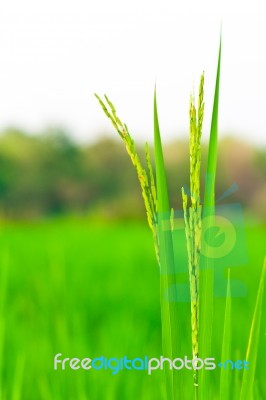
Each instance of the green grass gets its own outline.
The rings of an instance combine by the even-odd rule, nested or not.
[[[142,225],[126,224],[111,226],[89,226],[85,223],[65,221],[33,225],[15,225],[6,227],[1,236],[1,254],[9,253],[8,274],[8,284],[3,313],[6,320],[2,378],[3,384],[1,398],[11,399],[17,365],[24,356],[24,368],[21,399],[31,398],[76,399],[84,393],[87,398],[97,399],[108,398],[137,398],[138,384],[151,391],[155,382],[155,378],[137,374],[124,374],[114,377],[109,373],[79,374],[53,372],[53,355],[59,352],[69,356],[92,356],[102,355],[118,357],[126,354],[130,356],[159,354],[159,337],[160,327],[158,298],[159,286],[154,274],[155,261],[152,251],[143,259],[142,254],[146,248],[151,246],[150,237]],[[131,241],[127,242],[124,237],[124,231],[128,231]],[[153,282],[149,287],[146,282]],[[160,385],[155,384],[160,392]],[[140,238],[142,244],[137,243]],[[41,395],[42,392],[50,395]],[[116,396],[118,390],[121,394]]]
[[[91,224],[87,221],[69,220],[27,224],[2,224],[0,232],[1,267],[0,294],[1,328],[0,332],[1,400],[78,399],[86,400],[121,399],[164,399],[164,377],[160,370],[149,376],[143,371],[123,371],[113,377],[110,372],[53,371],[53,356],[60,351],[65,355],[82,357],[103,355],[118,357],[126,354],[132,357],[147,355],[153,357],[161,355],[160,290],[160,280],[150,232],[143,223]],[[250,292],[246,298],[232,300],[232,348],[239,358],[245,358],[249,334],[264,253],[264,244],[261,238],[265,236],[266,226],[254,225],[247,229],[249,260],[248,266],[231,268],[231,279],[241,279],[247,286]],[[257,365],[254,378],[258,389],[258,400],[266,397],[265,370],[265,339],[266,317],[262,316]],[[215,299],[213,341],[217,358],[221,353],[224,317],[224,299]],[[219,370],[210,372],[214,400],[219,394]],[[186,383],[183,388],[183,398],[190,398]],[[184,329],[183,335],[189,346],[191,338]]]

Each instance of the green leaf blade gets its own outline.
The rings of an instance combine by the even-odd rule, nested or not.
[[[228,274],[227,290],[226,299],[225,311],[224,326],[223,338],[221,358],[222,362],[226,362],[227,360],[231,359],[231,296],[230,271],[229,269]],[[227,400],[231,400],[231,383],[232,373],[229,368],[222,368],[220,376],[220,399]]]
[[[259,345],[260,331],[262,312],[263,298],[264,287],[266,271],[266,257],[265,257],[262,271],[260,281],[256,302],[250,332],[247,351],[246,355],[246,359],[249,363],[249,369],[244,369],[241,389],[240,400],[253,399],[253,392],[255,376],[256,368],[257,357],[259,349]]]
[[[219,49],[217,69],[215,90],[213,106],[211,125],[209,144],[207,164],[207,169],[205,190],[204,197],[204,203],[205,207],[215,207],[215,188],[216,172],[218,152],[218,119],[219,103],[220,81],[221,57],[222,43],[220,38],[220,44]]]
[[[156,180],[157,192],[158,208],[158,212],[169,212],[170,210],[168,195],[167,181],[166,178],[165,166],[162,148],[160,131],[159,124],[157,107],[156,90],[155,88],[154,97],[154,144],[155,150],[156,172]]]

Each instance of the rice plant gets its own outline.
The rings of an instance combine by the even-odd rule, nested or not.
[[[218,147],[218,120],[219,98],[221,55],[221,42],[220,42],[208,153],[208,157],[203,205],[201,201],[200,184],[201,154],[201,141],[204,111],[204,74],[200,80],[197,108],[193,93],[190,99],[190,107],[189,111],[190,121],[190,194],[186,193],[185,188],[181,189],[183,203],[184,221],[188,262],[188,270],[190,294],[191,352],[194,360],[199,357],[204,359],[212,356],[212,341],[214,282],[214,267],[212,257],[207,257],[202,268],[201,262],[202,224],[207,220],[209,225],[205,229],[208,233],[215,222],[215,184]],[[146,144],[146,166],[142,165],[133,141],[126,124],[118,117],[115,107],[106,95],[101,99],[97,94],[96,96],[103,110],[124,142],[128,153],[136,170],[141,188],[147,216],[147,220],[153,236],[156,255],[160,270],[160,289],[162,332],[162,347],[164,356],[172,359],[182,355],[182,327],[180,321],[182,307],[178,301],[171,301],[166,295],[169,287],[174,288],[178,287],[176,283],[174,245],[172,232],[174,228],[174,213],[169,204],[167,180],[162,147],[157,106],[156,88],[154,94],[154,127],[155,179],[150,159],[150,153],[148,144]],[[217,398],[221,400],[237,399],[238,395],[233,387],[239,387],[238,381],[232,387],[230,370],[221,370],[219,393],[214,393],[210,381],[210,372],[203,369],[194,368],[192,379],[183,381],[183,375],[174,370],[165,369],[166,395],[167,400],[183,399],[184,382],[190,382],[194,399],[205,400]],[[252,400],[259,339],[265,267],[265,261],[251,328],[246,358],[252,364],[252,371],[244,371],[238,392],[241,400]],[[221,345],[221,358],[226,359],[233,358],[231,348],[231,303],[230,272],[229,270],[225,308],[225,314],[223,324],[223,341]],[[161,219],[168,218],[171,229],[160,229]]]

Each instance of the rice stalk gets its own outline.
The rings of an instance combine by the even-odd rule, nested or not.
[[[159,261],[159,249],[157,229],[157,199],[155,183],[153,175],[148,144],[146,144],[146,157],[148,168],[148,173],[142,165],[136,150],[134,141],[129,132],[126,124],[122,123],[117,115],[115,107],[105,94],[104,98],[105,101],[100,98],[97,94],[95,94],[104,112],[111,121],[113,125],[125,144],[126,149],[135,168],[141,188],[145,207],[148,224],[152,232],[157,260]]]
[[[182,192],[184,216],[188,258],[189,270],[190,291],[191,305],[191,319],[192,341],[192,348],[193,358],[198,358],[199,315],[199,274],[200,262],[201,240],[201,215],[200,192],[200,178],[201,156],[201,148],[200,144],[201,140],[204,111],[204,74],[202,74],[200,81],[198,103],[198,110],[196,110],[194,95],[190,99],[190,141],[189,145],[190,151],[190,182],[191,204],[188,208],[188,197],[182,187]],[[195,390],[197,394],[198,376],[196,369],[194,376]]]
[[[146,144],[146,153],[147,171],[142,165],[135,148],[134,142],[125,123],[121,122],[111,101],[105,95],[103,101],[97,94],[96,96],[103,110],[112,123],[125,144],[127,151],[136,170],[142,191],[142,195],[145,205],[148,223],[152,231],[154,242],[156,255],[160,269],[160,290],[162,333],[162,341],[163,353],[165,357],[172,358],[180,354],[181,334],[177,318],[178,311],[178,306],[175,299],[169,299],[169,290],[171,287],[172,293],[176,291],[176,283],[174,271],[174,256],[171,229],[167,230],[162,229],[165,219],[169,220],[170,212],[166,177],[164,161],[161,142],[156,99],[156,90],[154,96],[154,141],[156,173],[156,184],[154,177],[150,159],[150,154],[148,144]],[[177,377],[177,371],[169,369],[165,370],[167,399],[171,400],[180,399],[182,390],[181,377]]]
[[[204,229],[206,232],[210,232],[210,228],[213,226],[215,217],[215,190],[216,172],[218,149],[218,121],[219,99],[220,76],[221,54],[221,38],[218,56],[215,90],[212,114],[211,126],[209,142],[207,166],[204,199],[203,220],[202,224],[205,224]],[[207,255],[205,263],[201,263],[201,271],[199,279],[199,325],[200,329],[199,336],[199,354],[202,359],[210,357],[212,353],[212,337],[213,315],[213,295],[214,277],[213,260]],[[210,400],[210,387],[208,370],[202,369],[199,372],[199,400]],[[209,242],[208,236],[205,240]]]

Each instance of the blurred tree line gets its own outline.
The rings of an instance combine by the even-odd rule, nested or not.
[[[120,141],[104,137],[92,144],[78,144],[62,129],[52,128],[35,136],[29,135],[20,130],[11,128],[0,133],[0,214],[2,218],[23,219],[33,219],[41,217],[56,215],[84,213],[93,216],[108,218],[144,218],[145,214],[137,178],[123,145]],[[257,149],[246,143],[227,138],[220,141],[217,177],[217,195],[220,196],[233,183],[237,183],[240,189],[224,202],[240,201],[248,212],[261,218],[266,218],[266,149]],[[180,187],[189,183],[189,149],[186,140],[167,144],[164,149],[172,206],[177,209],[181,207]],[[203,172],[206,164],[206,146],[203,145]],[[144,161],[143,146],[139,146],[139,151]],[[204,172],[201,178],[204,185]]]

